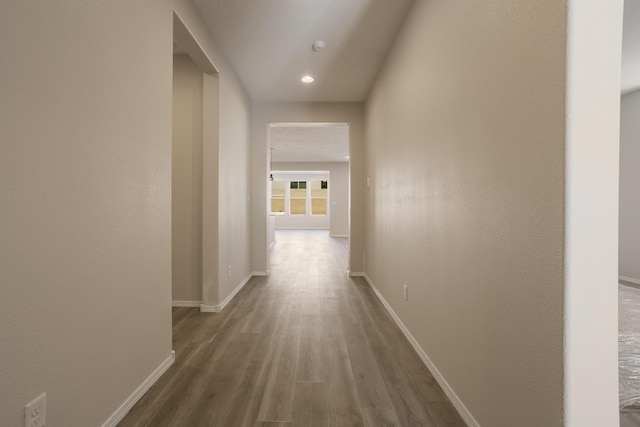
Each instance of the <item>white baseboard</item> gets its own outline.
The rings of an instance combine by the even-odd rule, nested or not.
[[[347,272],[349,277],[366,277],[366,276],[364,272],[357,272],[349,271]]]
[[[207,313],[216,313],[220,312],[219,305],[214,305],[212,306],[204,304],[201,304],[200,307],[200,312]]]
[[[187,301],[173,300],[172,303],[172,307],[199,307],[202,305],[202,301]]]
[[[270,275],[271,270],[269,269],[266,271],[254,271],[252,272],[252,276],[265,277],[271,276]]]
[[[335,238],[347,238],[350,236],[348,235],[334,235],[330,234],[330,237]]]
[[[251,273],[246,276],[240,284],[219,304],[213,306],[204,304],[200,304],[200,312],[209,312],[218,313],[222,311],[229,303],[235,296],[248,282],[255,274]]]
[[[101,427],[115,427],[126,415],[131,409],[140,399],[166,371],[175,361],[175,351],[172,350],[171,353],[154,371],[124,402],[107,420]]]
[[[219,304],[220,308],[221,312],[237,294],[248,282],[253,276],[252,273],[251,273],[246,276],[238,286],[227,296],[223,302]]]
[[[640,279],[624,276],[619,276],[619,280],[622,281],[632,283],[638,285],[640,285]]]
[[[469,427],[481,427],[477,421],[464,405],[443,376],[401,320],[390,305],[376,287],[365,272],[363,276],[378,298],[392,317],[398,326],[409,341],[414,349],[422,360],[443,390],[451,402]]]

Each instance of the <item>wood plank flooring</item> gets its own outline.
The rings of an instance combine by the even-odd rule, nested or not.
[[[634,408],[629,409],[625,408],[620,410],[620,427],[636,427],[640,426],[640,409]]]
[[[348,242],[342,238],[330,238],[327,231],[277,231],[276,244],[271,254],[271,276],[252,279],[221,313],[200,313],[198,309],[180,308],[173,310],[173,343],[177,361],[132,409],[119,426],[148,426],[295,427],[310,426],[361,427],[406,426],[456,427],[465,425],[436,382],[364,280],[346,277]]]

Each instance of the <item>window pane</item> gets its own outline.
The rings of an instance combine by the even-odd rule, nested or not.
[[[299,181],[298,184],[299,185],[298,188],[302,189],[306,189],[306,181]]]
[[[312,212],[310,212],[314,215],[326,215],[327,213],[327,199],[325,198],[312,198],[311,203],[311,208]]]
[[[290,192],[290,197],[293,198],[306,198],[306,189],[292,189]]]
[[[286,183],[286,181],[272,181],[271,184],[271,192],[272,196],[274,196],[285,197]]]
[[[297,189],[298,187],[298,182],[296,181],[291,181],[290,184],[290,188],[293,189]]]
[[[306,199],[297,199],[294,198],[290,199],[290,214],[293,215],[305,215],[306,213]]]
[[[327,181],[311,181],[311,196],[314,197],[325,197],[325,199],[328,195],[328,191],[326,185]],[[325,184],[323,188],[323,183]]]
[[[272,198],[271,201],[271,212],[274,213],[284,213],[285,207],[285,199],[283,198]]]

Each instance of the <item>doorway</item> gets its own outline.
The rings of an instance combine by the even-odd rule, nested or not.
[[[277,241],[277,230],[326,230],[329,238],[344,240],[349,246],[350,188],[350,159],[349,124],[341,122],[276,122],[268,125],[269,179],[267,183],[269,253]],[[346,258],[345,265],[349,265]]]

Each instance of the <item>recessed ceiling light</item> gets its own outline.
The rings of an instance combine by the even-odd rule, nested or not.
[[[301,80],[304,83],[310,83],[314,82],[314,78],[312,76],[306,75],[302,77]]]
[[[350,159],[350,155],[349,157],[348,155],[344,158],[349,159]]]

